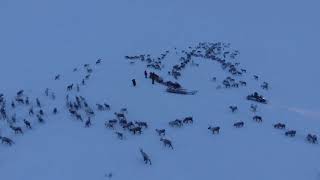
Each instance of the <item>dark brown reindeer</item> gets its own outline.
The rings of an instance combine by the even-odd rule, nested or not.
[[[173,121],[168,122],[170,123],[168,124],[172,127],[182,127],[183,125],[181,120],[177,119]]]
[[[140,152],[142,156],[145,163],[146,164],[150,163],[148,164],[152,165],[151,160],[148,154],[145,153],[142,148],[140,148]]]
[[[187,124],[190,123],[192,124],[193,122],[193,117],[189,116],[189,117],[184,118],[183,123]]]
[[[209,126],[208,128],[212,133],[213,134],[217,133],[218,135],[220,131],[220,127],[219,126],[213,127]]]
[[[122,113],[116,113],[117,112],[114,113],[119,121],[121,119],[126,119],[125,115]]]
[[[85,123],[85,127],[87,128],[91,126],[92,124],[91,122],[91,118],[89,117]]]
[[[294,130],[288,130],[290,131],[286,131],[285,134],[287,136],[294,137],[296,135],[296,131]]]
[[[22,128],[20,127],[15,127],[11,125],[10,124],[10,128],[16,133],[14,134],[23,134]]]
[[[134,127],[130,129],[129,130],[134,134],[142,134],[142,128],[138,126],[139,127]]]
[[[120,140],[123,140],[124,138],[124,137],[123,133],[117,132],[115,132],[115,133]]]
[[[97,65],[102,63],[102,59],[99,58],[96,62],[96,66]]]
[[[73,84],[67,86],[67,91],[71,91],[73,88]]]
[[[115,124],[110,122],[105,122],[105,126],[106,128],[115,129],[115,126],[114,128]]]
[[[135,124],[142,128],[148,128],[148,126],[147,122],[143,122],[135,121]]]
[[[254,105],[252,104],[251,103],[250,108],[252,112],[256,112],[257,110],[257,105]]]
[[[11,146],[13,143],[14,145],[14,141],[9,138],[5,137],[1,137],[0,135],[0,137],[2,144],[7,144]]]
[[[244,126],[244,122],[242,121],[234,123],[234,127],[239,128],[243,127]]]
[[[24,123],[26,127],[26,128],[31,129],[32,129],[31,123],[25,119],[24,118]]]
[[[244,81],[239,81],[240,85],[243,86],[247,86],[247,83]]]
[[[308,134],[306,138],[307,141],[314,144],[318,143],[317,136],[318,135]]]
[[[274,124],[274,128],[277,129],[285,129],[286,127],[286,125],[282,123],[276,123],[278,124]]]
[[[60,74],[56,75],[54,79],[57,80],[61,79],[60,78],[60,75],[58,75]]]
[[[155,129],[155,130],[158,134],[160,136],[165,136],[165,134],[166,130],[164,129]]]
[[[163,142],[164,146],[167,146],[173,149],[172,142],[170,140],[163,138],[162,138],[159,140]]]
[[[262,117],[257,115],[253,117],[253,120],[257,122],[262,122]]]
[[[229,106],[229,108],[232,112],[236,112],[238,109],[238,107],[236,106]]]

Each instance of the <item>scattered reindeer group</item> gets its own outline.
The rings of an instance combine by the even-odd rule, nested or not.
[[[222,81],[222,85],[226,88],[238,88],[247,86],[247,82],[242,80],[237,80],[236,77],[240,77],[248,71],[239,67],[240,63],[232,62],[239,53],[238,51],[225,51],[229,46],[229,44],[219,43],[200,43],[195,47],[190,47],[186,50],[180,51],[184,54],[180,58],[179,63],[174,65],[168,74],[177,80],[182,74],[182,72],[189,64],[199,66],[193,59],[199,57],[217,62],[221,65],[222,69],[231,74]],[[73,119],[84,123],[84,127],[88,128],[92,126],[92,120],[96,113],[101,112],[107,112],[111,111],[111,106],[104,102],[96,104],[92,107],[85,97],[78,95],[70,96],[74,93],[79,93],[82,87],[84,87],[92,76],[94,70],[89,63],[83,65],[85,72],[79,82],[68,84],[66,88],[67,93],[65,97],[66,108]],[[23,90],[17,92],[15,99],[11,101],[9,108],[3,94],[0,94],[0,120],[5,120],[15,134],[25,134],[23,128],[17,125],[17,119],[15,114],[9,114],[8,108],[14,109],[18,106],[24,106],[28,108],[30,117],[34,117],[39,123],[45,123],[45,118],[49,113],[44,111],[42,103],[38,97],[33,104]],[[125,132],[138,136],[144,133],[144,131],[150,128],[149,124],[144,121],[132,121],[128,120],[128,111],[125,107],[118,112],[114,112],[114,118],[103,122],[106,128],[112,130],[118,139],[122,140],[126,139]],[[161,71],[164,67],[162,62],[171,51],[166,51],[158,57],[152,57],[151,55],[125,56],[129,61],[138,60],[147,62],[147,67]],[[149,77],[152,81],[152,83],[156,82],[175,89],[181,89],[182,87],[178,82],[166,81],[154,72],[150,72]],[[180,119],[176,119],[167,123],[172,128],[181,128],[184,126],[193,124],[195,119],[191,116]],[[160,137],[160,142],[165,147],[174,149],[172,140],[166,137],[166,129],[155,129],[155,133]],[[282,123],[273,124],[274,129],[285,130],[284,136],[294,137],[297,134],[296,130],[286,130],[286,125]],[[263,118],[256,114],[258,106],[251,104],[250,109],[255,115],[251,118],[258,123],[263,123]],[[150,156],[140,147],[140,152],[146,164],[152,164]],[[8,137],[0,136],[1,144],[13,145],[14,141]],[[209,126],[208,129],[212,134],[220,134],[221,130],[221,126]],[[318,143],[317,135],[313,134],[308,134],[305,139],[311,143]],[[45,96],[53,100],[56,98],[55,93],[48,88],[45,88]],[[26,129],[32,129],[34,123],[24,118],[23,122]],[[246,125],[244,121],[237,121],[232,125],[236,128],[242,128]],[[240,109],[233,105],[228,107],[232,113],[236,113]],[[263,90],[269,90],[269,83],[264,82],[260,85]],[[54,77],[55,82],[61,80],[62,76],[59,74]],[[59,111],[55,106],[51,113],[56,115]],[[98,59],[95,64],[98,65],[102,63],[102,59]],[[258,81],[260,76],[254,75],[253,78]],[[77,72],[79,68],[74,68],[73,71]],[[145,77],[148,78],[147,72],[145,70]],[[231,59],[231,61],[227,61],[227,57]],[[211,80],[216,81],[215,77]]]

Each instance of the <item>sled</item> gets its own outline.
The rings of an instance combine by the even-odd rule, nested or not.
[[[180,94],[185,95],[195,95],[198,91],[195,90],[191,91],[190,91],[183,89],[168,88],[165,90],[170,93]]]

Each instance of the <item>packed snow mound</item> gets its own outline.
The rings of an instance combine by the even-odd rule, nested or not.
[[[316,127],[301,122],[292,112],[273,104],[270,92],[274,90],[264,76],[259,76],[241,64],[240,52],[232,49],[229,43],[214,42],[216,43],[201,43],[181,49],[175,47],[158,54],[123,55],[122,59],[99,59],[90,63],[79,64],[75,61],[75,66],[69,70],[62,73],[57,73],[46,82],[40,90],[33,90],[31,86],[24,90],[17,90],[13,97],[4,93],[1,97],[1,114],[0,175],[6,179],[18,180],[26,178],[35,180],[40,179],[194,179],[316,179],[318,175],[318,158],[319,146],[316,139],[320,132]],[[268,99],[267,103],[260,103],[261,99]]]

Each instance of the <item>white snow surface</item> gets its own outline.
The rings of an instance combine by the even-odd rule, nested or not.
[[[84,180],[123,179],[182,180],[206,179],[235,180],[320,180],[320,145],[306,142],[305,137],[309,133],[320,135],[320,113],[318,73],[318,47],[320,26],[318,22],[320,1],[282,0],[259,1],[171,0],[154,1],[146,0],[90,0],[54,0],[0,0],[0,66],[0,90],[10,104],[18,90],[23,89],[34,105],[36,96],[42,101],[45,114],[45,124],[39,124],[34,117],[29,117],[26,106],[20,105],[13,109],[8,105],[9,115],[17,114],[17,126],[23,127],[24,135],[15,134],[4,120],[0,120],[0,136],[10,137],[16,143],[11,146],[0,144],[0,180]],[[216,89],[217,85],[229,74],[222,70],[218,63],[196,58],[199,68],[188,65],[179,81],[185,88],[198,90],[197,95],[187,96],[166,93],[164,87],[158,84],[152,85],[149,79],[144,78],[143,72],[146,68],[146,64],[142,62],[131,64],[123,57],[127,55],[149,54],[156,56],[169,49],[171,53],[163,61],[165,69],[157,72],[166,79],[172,79],[167,73],[168,68],[179,60],[180,54],[175,54],[173,48],[181,50],[196,46],[199,42],[222,42],[231,43],[231,48],[241,51],[237,60],[249,73],[237,78],[248,81],[248,86],[237,89]],[[106,102],[111,105],[111,111],[97,113],[92,119],[92,127],[84,129],[84,124],[71,117],[65,106],[66,86],[72,83],[79,83],[85,74],[82,65],[86,63],[92,64],[93,72],[85,87],[81,87],[80,95],[85,96],[92,107],[97,103]],[[125,107],[128,109],[128,120],[145,121],[151,126],[139,136],[124,131],[125,139],[120,141],[112,130],[105,128],[104,121],[114,118],[114,113]],[[259,105],[257,114],[262,116],[264,120],[260,125],[252,120],[253,113],[248,110],[252,102],[245,100],[245,96],[256,90],[263,93],[270,102],[266,105]],[[187,116],[193,116],[195,123],[179,128],[170,128],[167,122]],[[174,150],[164,147],[154,129],[165,128],[167,132],[166,137],[173,142]],[[284,131],[274,129],[272,125],[278,122],[286,123],[289,129],[298,130],[295,138],[285,137]],[[151,156],[152,166],[145,165],[138,148],[142,148]],[[58,96],[54,101],[44,96],[45,88],[49,88]],[[207,125],[222,127],[219,135],[212,135]],[[260,84],[264,81],[270,82],[270,91],[261,91]],[[28,130],[23,125],[24,117],[33,123],[33,130]],[[233,122],[245,121],[244,128],[234,129]],[[227,106],[238,105],[239,111],[232,114]],[[54,106],[59,109],[58,115],[50,114]],[[132,87],[131,79],[137,79],[137,87]],[[61,74],[61,80],[54,81],[55,74]],[[260,78],[257,82],[251,77],[256,73]],[[98,58],[102,59],[102,64],[94,65]],[[210,80],[213,76],[217,77],[217,83]],[[79,68],[79,72],[72,72],[75,67]],[[111,172],[112,178],[106,177]],[[70,96],[77,94],[73,91]]]

